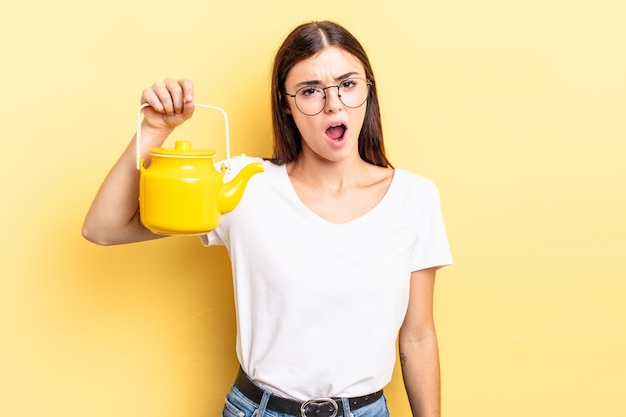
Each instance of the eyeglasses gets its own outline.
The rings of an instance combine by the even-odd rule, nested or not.
[[[300,112],[306,115],[311,116],[317,115],[323,111],[326,105],[326,90],[332,88],[337,88],[339,98],[344,105],[349,108],[357,108],[363,105],[367,100],[369,92],[369,88],[372,84],[371,81],[360,78],[350,78],[343,80],[340,84],[323,87],[307,86],[298,89],[294,94],[284,93],[288,96],[294,98],[296,106]]]

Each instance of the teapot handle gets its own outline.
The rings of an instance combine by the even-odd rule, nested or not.
[[[144,108],[150,106],[148,103],[143,103],[145,104],[141,105],[138,111],[137,125],[136,138],[136,162],[137,170],[140,170],[141,160],[141,131],[142,113]],[[229,123],[227,114],[224,109],[220,107],[211,105],[203,104],[196,103],[195,106],[203,108],[216,110],[220,112],[224,117],[225,125],[226,147],[227,161],[230,161],[230,148],[229,127]],[[227,169],[229,168],[227,165]]]

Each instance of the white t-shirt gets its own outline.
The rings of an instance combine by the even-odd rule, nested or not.
[[[313,213],[297,196],[284,167],[264,161],[265,172],[254,175],[250,180],[240,203],[234,211],[223,216],[220,226],[202,239],[206,245],[226,245],[232,262],[238,326],[237,355],[244,371],[259,385],[279,395],[300,400],[322,397],[351,397],[369,394],[382,388],[390,381],[396,357],[396,338],[408,305],[410,276],[412,271],[450,264],[452,260],[441,214],[438,190],[431,181],[406,171],[396,169],[387,193],[373,209],[361,217],[344,224],[331,223]],[[243,156],[231,160],[232,173],[251,162],[260,159]]]

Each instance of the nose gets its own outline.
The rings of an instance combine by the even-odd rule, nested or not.
[[[339,86],[329,86],[324,88],[325,98],[325,106],[324,108],[326,112],[332,111],[336,111],[341,108],[343,104],[341,100],[341,96]],[[337,92],[335,93],[329,93],[329,90]]]

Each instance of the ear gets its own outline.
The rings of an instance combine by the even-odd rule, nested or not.
[[[292,114],[289,104],[282,92],[278,92],[278,99],[284,113],[288,114]]]

